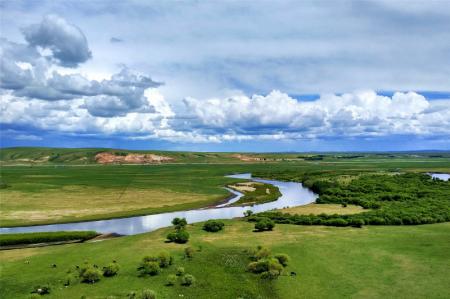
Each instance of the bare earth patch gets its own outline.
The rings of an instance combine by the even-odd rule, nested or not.
[[[255,182],[242,182],[244,183],[239,183],[232,185],[228,186],[228,187],[241,192],[252,192],[256,190],[255,185],[261,185],[261,183]]]

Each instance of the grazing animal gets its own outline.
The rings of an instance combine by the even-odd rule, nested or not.
[[[297,273],[292,271],[291,273],[290,271],[290,276],[296,276],[297,274]]]
[[[52,264],[52,268],[56,268],[58,266],[56,264]]]

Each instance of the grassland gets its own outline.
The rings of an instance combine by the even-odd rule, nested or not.
[[[362,228],[306,227],[278,224],[272,232],[252,233],[253,224],[243,221],[231,220],[226,222],[224,232],[208,233],[201,229],[202,223],[187,226],[192,238],[186,246],[163,242],[169,228],[150,233],[98,242],[16,250],[0,251],[1,264],[1,298],[26,298],[34,286],[49,283],[53,291],[45,298],[107,298],[124,298],[130,290],[154,289],[160,298],[189,298],[384,298],[450,298],[448,280],[450,265],[450,223],[416,226],[374,226]],[[267,281],[245,271],[249,255],[244,251],[253,248],[258,244],[269,247],[275,252],[287,253],[293,259],[286,271],[296,271],[297,277],[282,276],[276,281]],[[117,277],[105,278],[95,284],[75,284],[66,288],[62,284],[67,270],[75,265],[80,265],[86,260],[102,266],[116,259],[121,267]],[[137,276],[136,267],[143,256],[157,253],[162,250],[170,252],[175,258],[174,265],[158,276],[143,278]],[[177,285],[170,287],[164,286],[167,274],[175,273],[175,266],[182,266],[197,278],[195,285],[188,287]],[[203,249],[196,253],[192,260],[182,259],[182,251],[187,246]]]
[[[225,230],[214,234],[203,231],[201,222],[187,227],[191,237],[189,243],[184,245],[163,242],[171,227],[149,233],[95,242],[0,251],[0,298],[28,298],[32,289],[37,285],[50,284],[52,291],[46,298],[125,298],[131,290],[154,289],[160,298],[444,298],[450,298],[448,279],[450,275],[450,223],[400,226],[366,226],[362,228],[277,224],[273,232],[252,233],[254,223],[235,219],[225,221]],[[230,153],[209,153],[151,152],[174,156],[177,163],[156,165],[94,165],[95,153],[106,149],[0,149],[1,178],[0,195],[1,203],[0,226],[11,226],[111,218],[203,207],[221,201],[229,195],[223,187],[240,181],[223,176],[232,173],[250,172],[262,177],[301,182],[310,187],[319,187],[327,202],[282,210],[289,217],[297,214],[299,218],[309,215],[337,214],[341,217],[359,217],[365,213],[379,217],[378,213],[387,211],[395,217],[395,203],[400,211],[414,211],[408,206],[420,193],[425,200],[429,197],[441,204],[449,190],[444,183],[429,182],[430,178],[418,175],[397,176],[401,173],[450,172],[450,157],[449,153],[319,154],[250,154],[261,159],[253,163],[238,161]],[[274,253],[286,253],[293,258],[286,272],[296,271],[297,276],[284,275],[273,281],[268,281],[245,271],[249,260],[247,251],[259,244],[271,248]],[[68,269],[88,261],[102,267],[115,260],[120,264],[118,276],[102,279],[96,284],[76,283],[67,287],[63,285]],[[143,256],[160,253],[164,249],[175,257],[174,265],[153,277],[139,277],[136,269]],[[384,204],[394,209],[364,209],[349,202],[363,197],[368,201],[376,201],[375,192],[383,191],[387,197],[402,191],[404,186],[408,188],[403,202],[396,203],[388,199]],[[175,273],[176,266],[182,266],[198,280],[193,286],[165,286],[167,275]],[[183,258],[183,251],[189,245],[197,250],[192,260]],[[420,186],[436,188],[423,192],[413,191]]]
[[[195,208],[206,206],[220,201],[229,196],[228,192],[222,187],[237,180],[224,178],[224,174],[235,169],[225,167],[219,168],[191,165],[163,165],[141,166],[90,166],[54,167],[44,166],[30,167],[6,166],[1,169],[2,180],[9,186],[0,190],[2,204],[1,215],[1,226],[7,226],[64,222],[121,217]]]
[[[91,164],[83,165],[73,164],[81,157],[90,157],[101,149],[40,149],[20,148],[18,149],[0,149],[0,156],[3,164],[0,170],[0,194],[2,207],[0,217],[0,226],[14,226],[69,222],[132,216],[197,208],[207,206],[221,201],[230,195],[223,187],[237,181],[223,176],[230,173],[251,172],[264,176],[278,173],[277,178],[281,179],[302,181],[304,173],[326,177],[337,177],[346,182],[365,174],[390,174],[400,172],[450,172],[450,157],[445,153],[431,157],[429,153],[419,156],[410,154],[382,155],[368,154],[360,157],[342,158],[342,155],[332,154],[325,156],[319,160],[298,160],[300,156],[309,157],[304,154],[253,154],[269,160],[265,162],[245,163],[236,161],[231,154],[185,153],[171,153],[193,163],[187,164],[182,163],[155,165],[111,165],[107,166]],[[11,162],[17,163],[22,159],[40,160],[53,152],[59,152],[59,158],[51,161],[26,165],[5,165]],[[202,155],[205,160],[195,160]]]

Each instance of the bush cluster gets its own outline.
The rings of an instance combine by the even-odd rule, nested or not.
[[[305,225],[347,226],[360,227],[364,225],[412,225],[436,223],[450,221],[450,181],[432,180],[428,174],[409,173],[394,175],[375,175],[371,174],[363,175],[359,172],[343,171],[339,172],[323,172],[319,171],[302,173],[286,171],[282,173],[254,173],[258,176],[290,181],[299,181],[320,195],[316,203],[332,203],[344,205],[351,204],[358,205],[370,210],[355,215],[328,215],[324,214],[316,215],[293,215],[276,212],[266,212],[248,216],[247,220],[256,222],[262,217],[268,218],[277,223],[283,223]],[[339,177],[343,175],[356,177],[345,184],[339,182]]]
[[[259,232],[263,231],[271,231],[274,227],[275,226],[275,222],[274,221],[267,217],[257,217],[255,218],[256,222],[254,228],[256,229],[254,230]]]
[[[250,258],[253,261],[249,263],[247,267],[247,271],[257,274],[260,274],[261,278],[266,279],[274,279],[281,275],[282,271],[288,264],[290,260],[289,256],[286,254],[277,254],[272,256],[270,249],[264,247],[258,246],[256,250],[252,252]]]
[[[139,265],[137,269],[140,275],[143,276],[148,275],[152,276],[157,275],[159,274],[162,268],[170,267],[169,266],[173,264],[173,259],[171,255],[167,252],[163,251],[164,252],[160,252],[157,256],[145,256]]]
[[[217,232],[223,229],[224,225],[225,224],[221,221],[213,220],[209,220],[205,222],[203,226],[203,230],[204,230],[208,232]]]
[[[81,280],[81,282],[88,283],[94,283],[99,281],[100,280],[103,273],[102,272],[98,267],[98,266],[85,263],[84,266],[79,269],[79,276]]]

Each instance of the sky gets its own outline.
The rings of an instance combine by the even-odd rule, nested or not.
[[[296,152],[313,151],[373,151],[450,150],[450,1],[383,1],[133,1],[35,1],[0,1],[0,134],[0,146],[105,147],[113,148],[206,151]]]

